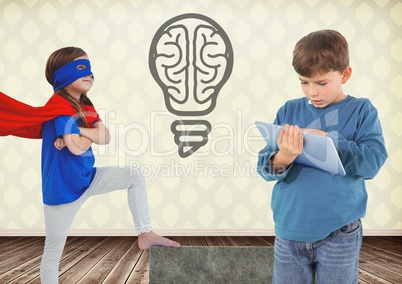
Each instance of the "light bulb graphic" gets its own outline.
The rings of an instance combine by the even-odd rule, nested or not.
[[[188,157],[208,142],[208,135],[211,130],[211,125],[207,120],[198,118],[212,112],[216,105],[219,92],[230,76],[233,68],[233,49],[230,41],[224,30],[213,20],[203,15],[191,13],[177,16],[164,23],[156,32],[151,43],[149,54],[149,68],[154,79],[162,90],[166,107],[169,112],[176,115],[198,117],[194,119],[179,119],[173,122],[171,126],[175,142],[178,146],[178,153],[183,158]]]

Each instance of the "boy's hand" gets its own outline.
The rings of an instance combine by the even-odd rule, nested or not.
[[[283,157],[287,157],[288,159],[293,161],[298,155],[302,153],[303,145],[303,135],[300,129],[297,125],[295,126],[287,124],[281,131],[279,137],[277,141],[278,147],[280,152],[282,152]]]
[[[65,140],[61,138],[57,138],[54,143],[54,145],[56,148],[56,149],[60,150],[64,148],[66,145],[65,141],[63,141]]]
[[[303,134],[298,126],[289,125],[285,125],[285,129],[281,129],[280,135],[277,141],[278,146],[279,150],[271,159],[271,166],[276,173],[280,173],[286,170],[286,169],[296,158],[296,157],[302,153],[303,145]]]

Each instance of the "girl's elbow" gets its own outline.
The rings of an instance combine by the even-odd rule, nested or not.
[[[99,143],[96,144],[102,145],[106,145],[110,143],[111,141],[111,137],[109,133],[108,133],[106,134],[105,134],[104,138],[99,140]]]
[[[104,139],[100,139],[99,144],[106,145],[110,143],[111,141],[111,136],[109,131],[105,126],[104,131],[102,134],[102,138]]]
[[[110,133],[107,133],[105,141],[105,144],[109,144],[111,141],[111,137]]]

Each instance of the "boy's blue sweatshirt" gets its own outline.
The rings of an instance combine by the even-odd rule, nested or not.
[[[307,98],[302,98],[289,101],[278,111],[274,124],[282,125],[287,124],[300,126],[301,128],[320,129],[328,133],[337,148],[341,160],[346,172],[346,176],[333,175],[323,171],[293,163],[283,174],[275,174],[270,168],[269,160],[278,151],[267,146],[259,152],[258,172],[266,181],[277,181],[273,189],[271,204],[275,225],[275,234],[286,239],[305,242],[312,242],[324,239],[332,232],[366,215],[367,195],[364,180],[373,178],[384,163],[387,157],[381,126],[378,118],[377,111],[368,99],[348,96],[341,101],[323,108],[317,108],[310,104]]]

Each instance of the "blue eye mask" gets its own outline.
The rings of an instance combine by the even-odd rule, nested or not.
[[[78,79],[90,75],[94,75],[91,71],[90,61],[86,59],[79,59],[70,62],[56,70],[53,76],[53,81],[52,85],[55,91],[56,91],[69,85]]]

